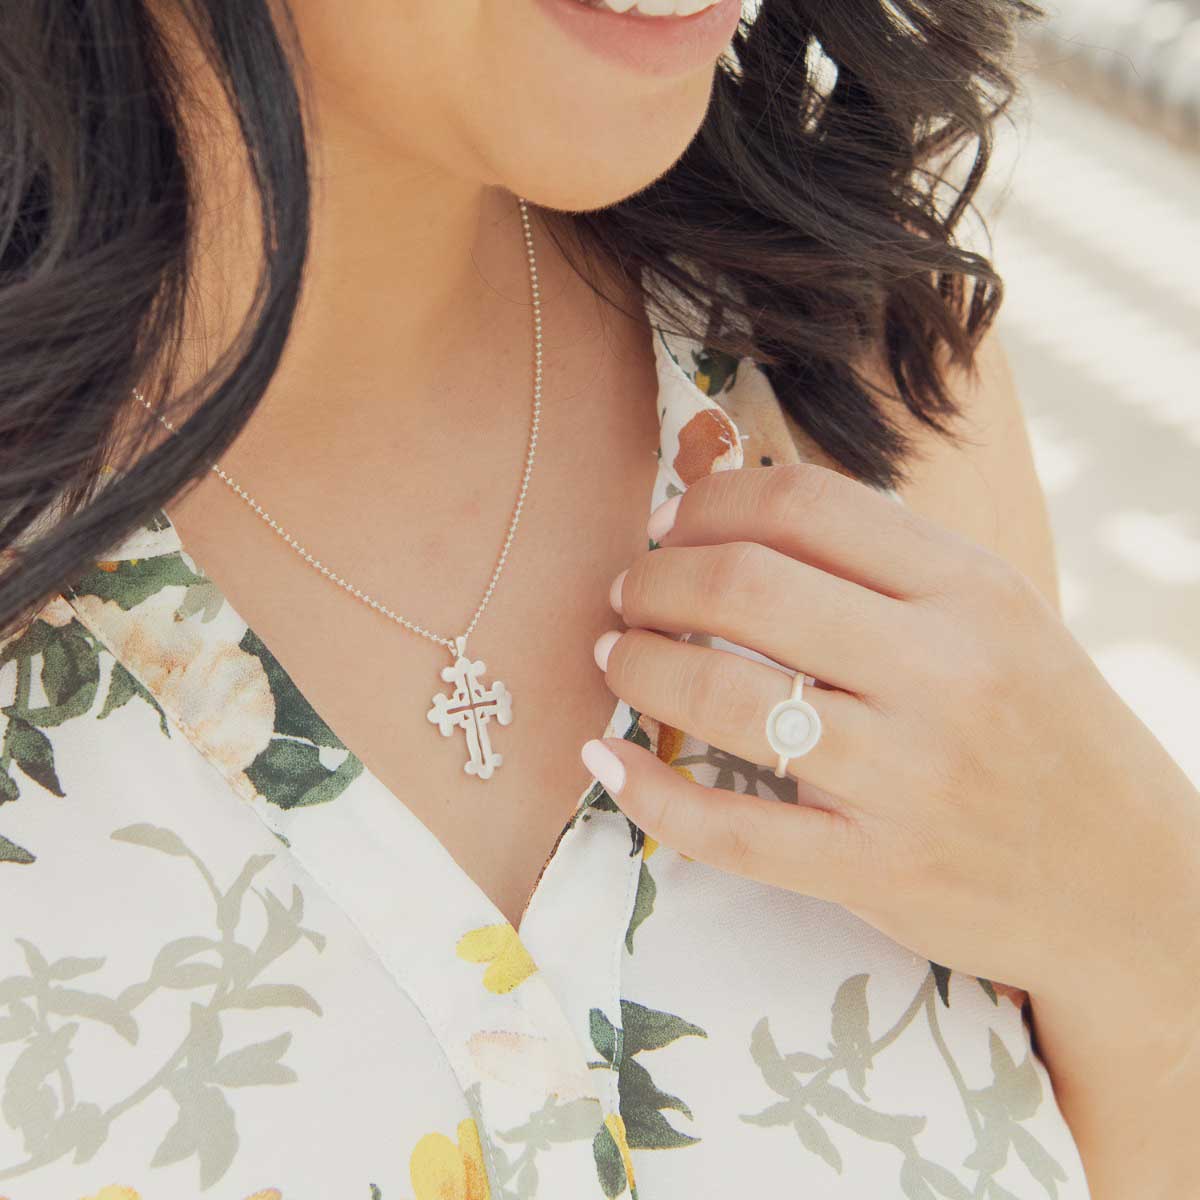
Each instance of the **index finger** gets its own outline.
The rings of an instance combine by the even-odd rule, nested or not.
[[[962,575],[965,563],[979,548],[961,535],[919,515],[873,487],[818,464],[805,462],[713,472],[696,480],[687,491],[659,506],[651,516],[647,534],[662,545],[681,546],[753,541],[891,597],[907,600],[944,591],[951,580]],[[669,532],[661,532],[672,516]]]

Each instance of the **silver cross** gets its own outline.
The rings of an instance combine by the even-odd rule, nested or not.
[[[512,695],[501,681],[494,681],[489,690],[482,685],[481,677],[486,668],[484,660],[473,660],[466,656],[466,637],[457,637],[456,642],[457,655],[455,663],[442,669],[441,678],[455,686],[450,698],[443,693],[436,694],[427,715],[429,721],[438,725],[443,736],[450,736],[456,728],[464,729],[470,758],[464,765],[464,771],[481,779],[489,779],[504,757],[491,749],[487,725],[493,716],[500,725],[508,725],[512,718]]]

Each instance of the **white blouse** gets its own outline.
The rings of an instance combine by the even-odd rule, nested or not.
[[[3,646],[0,673],[0,903],[8,935],[0,939],[0,1199],[23,1200],[577,1200],[784,1196],[865,1200],[1083,1200],[1088,1194],[1080,1159],[1029,1035],[1022,992],[932,965],[838,906],[709,868],[643,836],[596,783],[579,798],[516,931],[418,818],[347,748],[195,562],[161,512]],[[661,442],[654,505],[710,472],[798,457],[762,369],[669,333],[653,320]],[[605,736],[629,737],[703,783],[795,802],[795,784],[616,702]]]

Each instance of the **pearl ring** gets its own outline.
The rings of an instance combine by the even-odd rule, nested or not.
[[[769,712],[766,719],[766,736],[771,746],[779,756],[774,773],[777,777],[785,777],[788,759],[808,753],[817,743],[821,734],[821,722],[819,714],[811,704],[800,698],[805,683],[815,684],[815,679],[802,671],[795,674],[790,697],[779,702]]]

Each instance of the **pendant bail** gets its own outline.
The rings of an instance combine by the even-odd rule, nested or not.
[[[466,649],[467,635],[461,635],[455,638],[455,645],[451,648],[451,652],[455,657],[455,659],[466,657]]]

